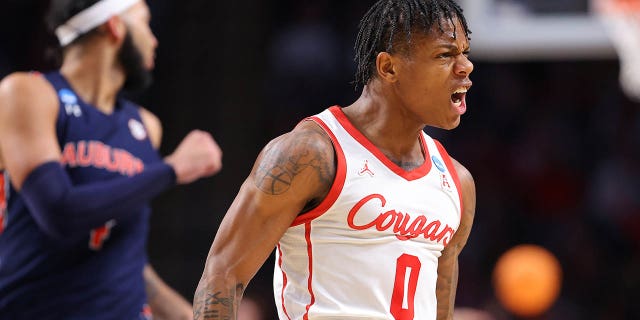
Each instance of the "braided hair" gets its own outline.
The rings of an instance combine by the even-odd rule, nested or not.
[[[449,21],[453,24],[454,19],[458,20],[462,26],[466,39],[471,34],[461,8],[454,0],[378,0],[369,10],[360,21],[358,34],[355,45],[355,60],[357,67],[355,78],[356,85],[367,85],[375,74],[377,53],[384,52],[401,52],[410,46],[413,33],[428,34],[435,25],[440,32],[444,32],[443,21]],[[454,38],[456,35],[455,24],[454,26]]]

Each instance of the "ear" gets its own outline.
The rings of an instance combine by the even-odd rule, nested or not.
[[[381,80],[389,82],[395,82],[397,79],[396,73],[397,69],[396,62],[394,58],[390,53],[386,52],[380,52],[376,58],[376,68],[378,76]]]
[[[115,15],[108,19],[102,26],[106,32],[107,35],[113,40],[117,42],[121,42],[125,38],[126,32],[126,27],[123,21],[119,16]]]

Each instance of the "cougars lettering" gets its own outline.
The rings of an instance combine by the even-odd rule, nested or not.
[[[114,172],[118,172],[123,175],[131,176],[143,171],[144,165],[142,161],[126,151],[121,149],[113,148],[99,141],[81,141],[77,142],[68,142],[63,149],[61,162],[70,167],[86,167],[91,166]]]
[[[381,208],[385,208],[386,202],[385,197],[379,194],[372,194],[360,200],[350,211],[347,218],[349,227],[356,230],[363,230],[374,227],[379,231],[385,231],[393,226],[393,232],[399,240],[404,241],[423,235],[425,239],[441,242],[445,247],[455,232],[455,230],[447,225],[443,227],[441,222],[438,220],[429,221],[424,215],[419,215],[413,219],[410,214],[399,212],[395,210],[390,210],[382,212],[371,222],[361,225],[356,225],[355,219],[360,209],[368,202],[375,199],[379,200],[381,204]]]

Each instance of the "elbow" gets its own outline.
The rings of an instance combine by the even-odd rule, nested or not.
[[[47,238],[55,243],[64,243],[73,240],[77,240],[80,235],[78,228],[74,227],[72,220],[68,218],[65,214],[52,210],[47,212],[37,213],[32,211],[32,216],[34,219],[40,230]]]
[[[248,281],[244,281],[236,274],[231,270],[220,268],[221,263],[210,264],[212,263],[207,263],[204,270],[199,284],[208,288],[224,288],[241,296],[245,289]]]

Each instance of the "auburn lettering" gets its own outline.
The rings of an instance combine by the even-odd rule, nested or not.
[[[355,219],[360,209],[368,202],[374,199],[379,199],[382,208],[386,206],[386,201],[385,197],[379,194],[371,194],[358,201],[350,211],[348,215],[347,220],[349,227],[356,230],[364,230],[374,227],[379,231],[385,231],[392,227],[394,233],[399,240],[404,241],[421,236],[432,241],[441,242],[445,247],[455,232],[455,230],[448,225],[442,226],[441,221],[437,220],[430,221],[423,215],[418,215],[413,219],[410,214],[399,212],[395,210],[390,210],[382,212],[372,221],[361,225],[356,225]]]
[[[132,176],[144,170],[144,163],[138,158],[134,156],[127,151],[122,149],[114,148],[99,141],[79,141],[77,142],[68,142],[63,148],[61,162],[68,167],[87,167],[91,166],[102,169],[119,173],[123,175]]]

